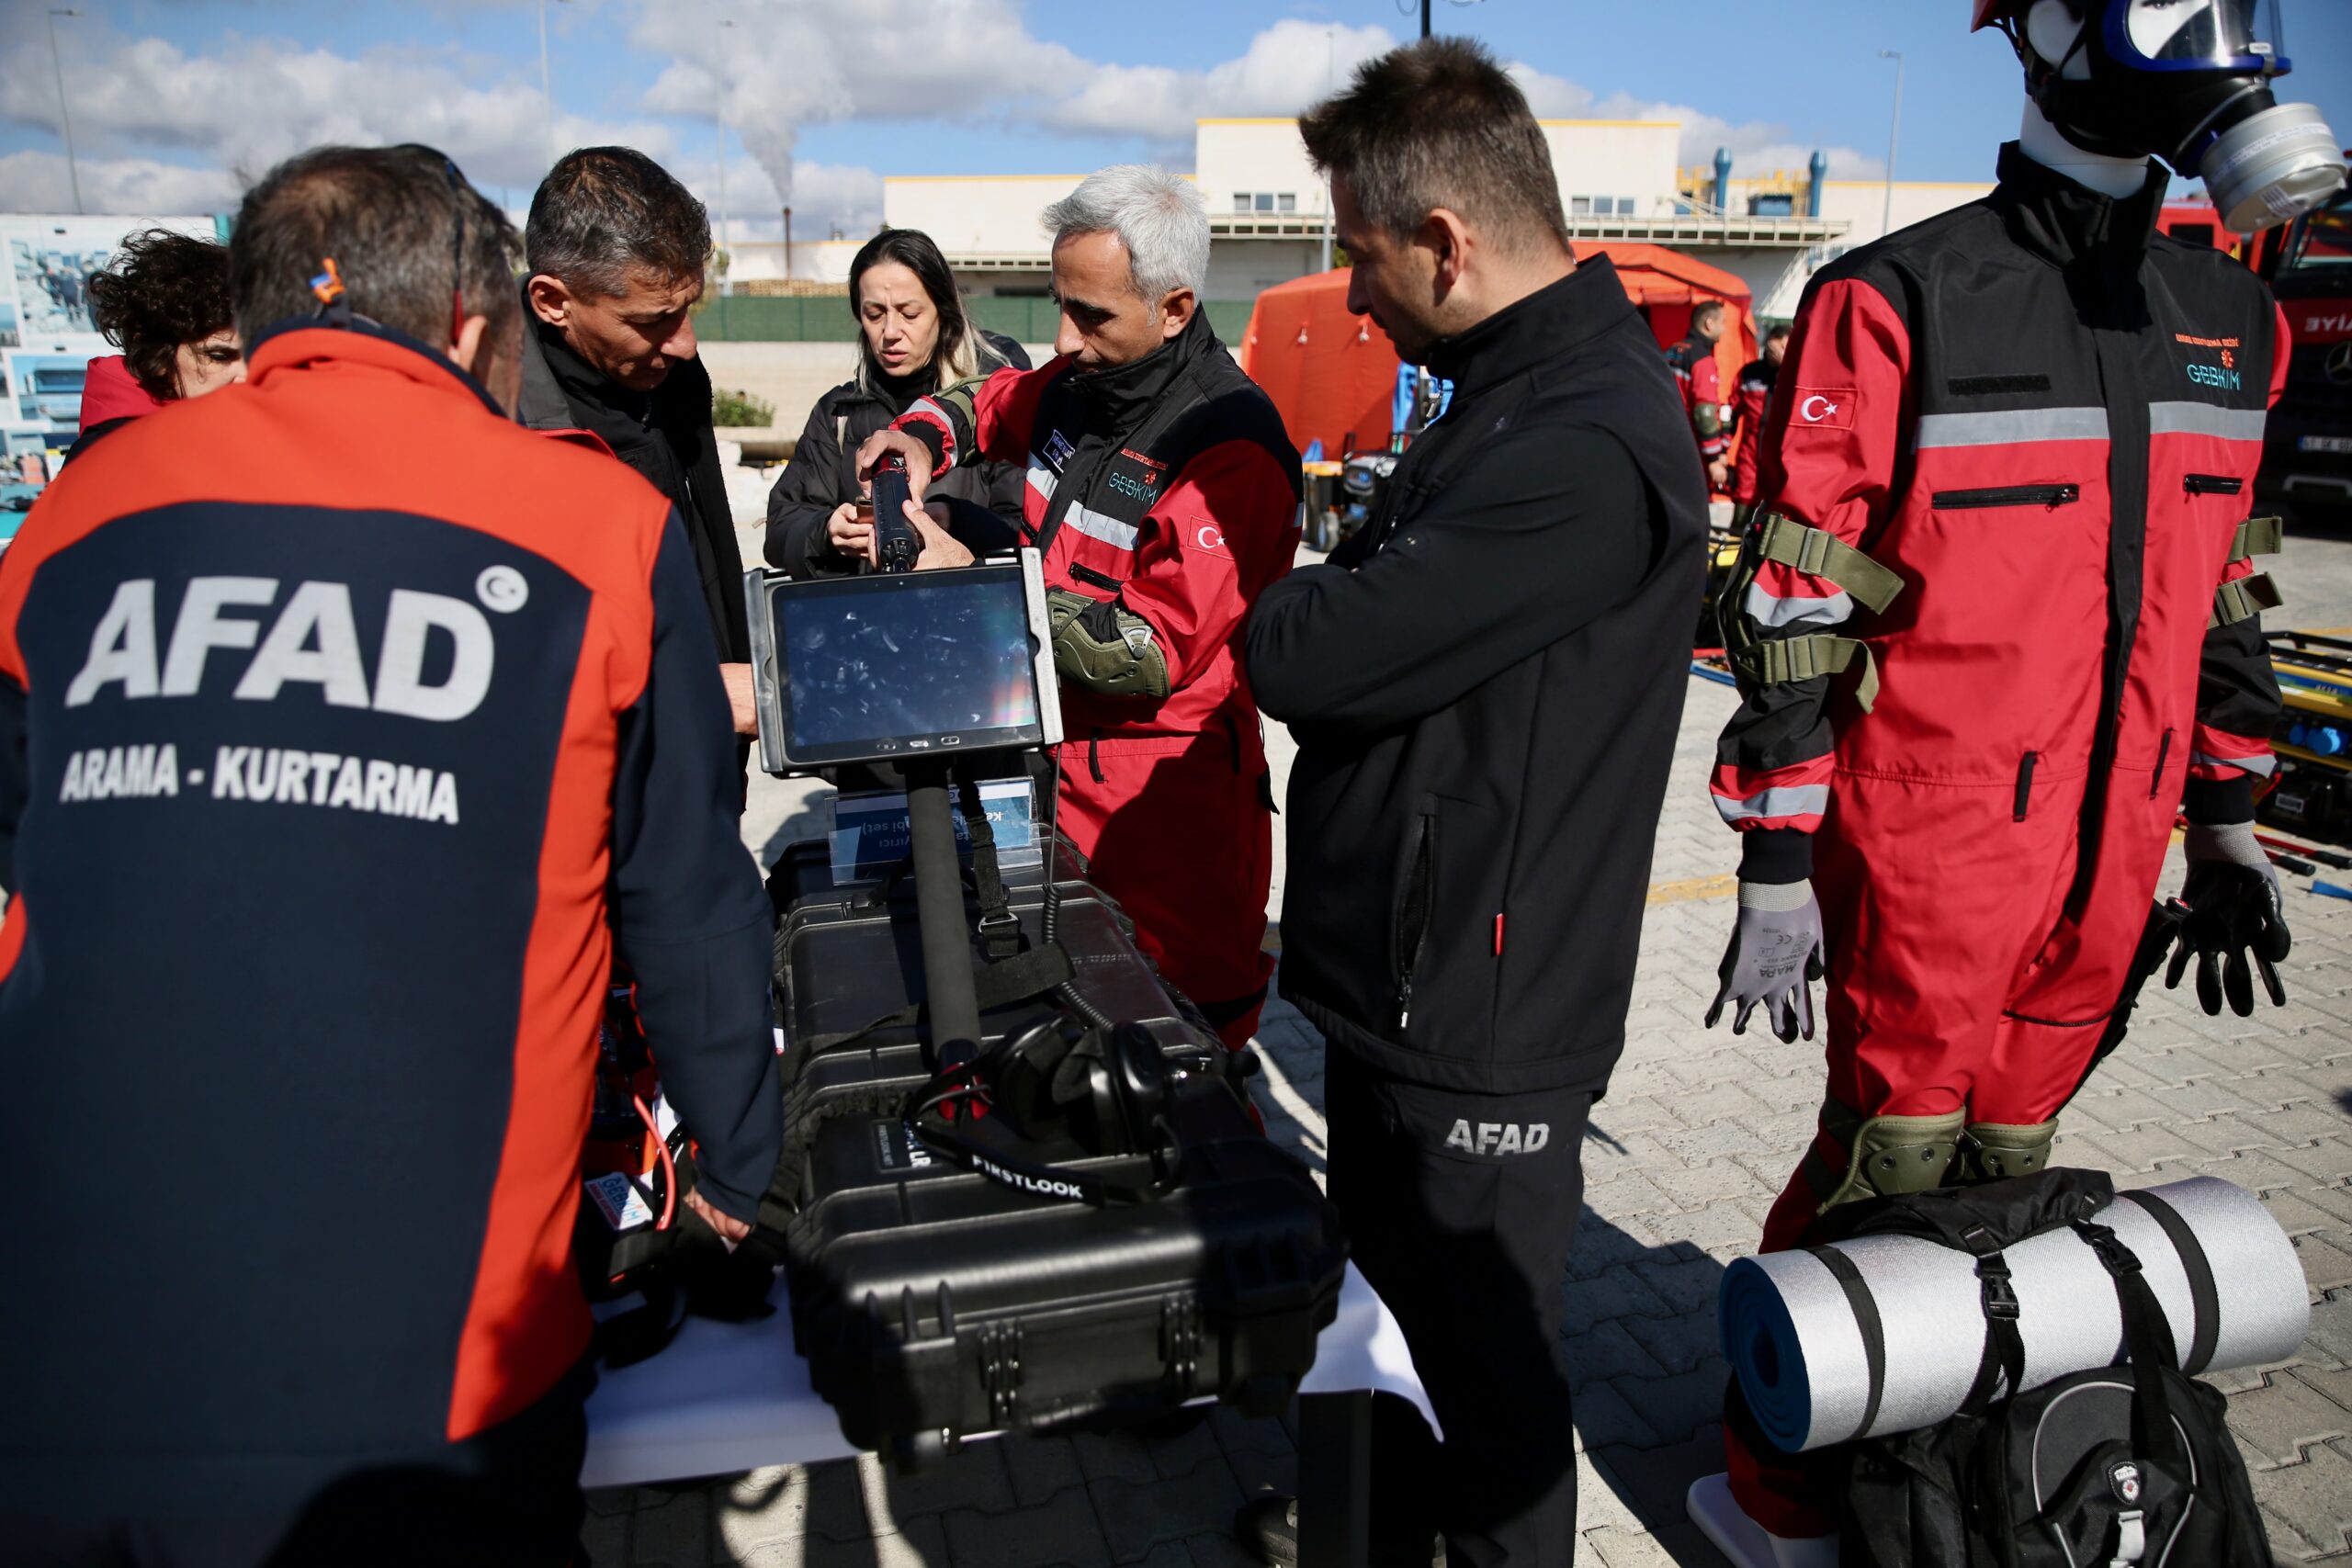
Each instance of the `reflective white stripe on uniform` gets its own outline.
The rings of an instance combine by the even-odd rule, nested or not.
[[[1844,590],[1825,597],[1777,596],[1767,592],[1758,582],[1750,581],[1742,603],[1742,613],[1759,626],[1773,628],[1798,626],[1832,626],[1848,620],[1852,613],[1853,600]]]
[[[2260,441],[2264,436],[2266,419],[2265,410],[2227,408],[2196,401],[2168,401],[2149,404],[2152,435],[2177,434],[2202,434],[2231,440]]]
[[[1921,415],[1917,423],[1915,447],[1920,448],[2008,445],[2041,441],[2107,439],[2109,434],[2108,415],[2104,406],[2081,407]]]
[[[1824,784],[1771,787],[1738,800],[1719,795],[1713,797],[1721,815],[1727,823],[1766,817],[1772,818],[1823,815],[1829,802],[1829,785]]]
[[[1118,548],[1132,551],[1136,546],[1139,529],[1135,525],[1088,509],[1082,504],[1074,503],[1063,519],[1064,525]]]
[[[947,467],[954,467],[956,459],[955,424],[945,409],[932,398],[926,397],[914,400],[901,418],[922,414],[934,422],[939,430],[943,453]]]
[[[2192,765],[2222,766],[2234,767],[2257,776],[2267,776],[2276,771],[2277,761],[2275,756],[2228,757],[2217,756],[2192,750],[2190,760]]]
[[[1058,478],[1034,452],[1030,457],[1026,478],[1028,487],[1045,500],[1051,501]]]

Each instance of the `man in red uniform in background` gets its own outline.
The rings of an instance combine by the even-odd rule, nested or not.
[[[1239,632],[1259,592],[1288,571],[1297,539],[1298,461],[1271,400],[1235,367],[1200,308],[1210,237],[1204,209],[1188,180],[1149,166],[1102,169],[1046,210],[1060,321],[1056,358],[1035,371],[1006,370],[922,400],[859,451],[862,476],[890,452],[904,457],[918,499],[934,472],[972,460],[1025,461],[1029,475],[1022,540],[1043,553],[1068,738],[1061,754],[1060,826],[1090,859],[1093,876],[1136,919],[1142,946],[1237,1049],[1253,1033],[1273,964],[1261,947],[1272,862],[1272,795],[1256,710],[1238,651]],[[967,564],[972,554],[913,506],[926,568]],[[845,522],[834,535],[838,550],[870,554],[872,526]]]
[[[1667,352],[1713,492],[1719,493],[1728,490],[1730,479],[1725,458],[1729,445],[1728,422],[1714,347],[1724,327],[1722,302],[1709,299],[1693,308],[1687,336]]]
[[[1733,463],[1732,494],[1736,506],[1733,526],[1744,529],[1752,513],[1757,498],[1763,433],[1770,397],[1792,329],[1785,323],[1779,323],[1766,333],[1758,358],[1742,368],[1735,383],[1733,428],[1739,441]]]
[[[2275,875],[2253,834],[2253,782],[2276,768],[2267,739],[2281,707],[2257,614],[2279,597],[2249,558],[2278,547],[2277,519],[2248,517],[2267,412],[2287,371],[2285,322],[2261,280],[2225,254],[2155,232],[2169,178],[2145,153],[2193,173],[2218,140],[2244,133],[2285,146],[2266,79],[2285,63],[2256,39],[2199,30],[2245,21],[2230,7],[2134,10],[2148,0],[1978,0],[1976,27],[1998,22],[2018,51],[2030,96],[2019,141],[2002,147],[1990,195],[1848,254],[1815,275],[1799,312],[1766,430],[1758,508],[1718,612],[1744,700],[1723,733],[1711,791],[1742,843],[1737,918],[1709,1023],[1734,1006],[1736,1033],[1759,1006],[1783,1041],[1813,1033],[1807,980],[1826,975],[1826,1094],[1815,1138],[1766,1221],[1764,1249],[1800,1246],[1817,1215],[1846,1201],[2033,1173],[2047,1165],[2060,1111],[2114,1040],[2177,815],[2189,822],[2177,981],[2193,953],[2204,1010],[2251,1013],[2257,972],[2275,1003],[2289,942]],[[1832,1562],[1829,1518],[1800,1473],[1755,1438],[1735,1399],[1725,1421],[1731,1493],[1748,1520],[1781,1539],[1766,1557],[1714,1536],[1736,1560]],[[2233,186],[2225,155],[2216,200],[2234,222],[2277,222],[2336,183],[2282,154],[2248,190]],[[2190,24],[2191,68],[2120,59],[2118,47]],[[2313,144],[2341,171],[2324,125]]]

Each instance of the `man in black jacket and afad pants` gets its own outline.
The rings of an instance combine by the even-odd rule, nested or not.
[[[1291,725],[1300,749],[1291,776],[1282,987],[1328,1039],[1329,1190],[1346,1220],[1354,1258],[1400,1321],[1446,1437],[1437,1478],[1375,1489],[1382,1505],[1419,1500],[1439,1517],[1374,1528],[1426,1563],[1430,1524],[1442,1530],[1455,1568],[1570,1562],[1576,1540],[1570,1389],[1561,1335],[1566,1259],[1579,1211],[1585,1117],[1622,1049],[1653,842],[1683,698],[1690,619],[1701,592],[1705,486],[1668,371],[1606,258],[1575,265],[1543,134],[1518,89],[1475,43],[1433,39],[1378,59],[1300,123],[1308,152],[1331,179],[1338,231],[1353,262],[1350,309],[1372,313],[1406,359],[1454,380],[1452,406],[1405,454],[1379,516],[1325,566],[1302,568],[1264,592],[1247,631],[1248,671],[1262,709]],[[1407,1437],[1384,1424],[1374,1464],[1389,1474]]]

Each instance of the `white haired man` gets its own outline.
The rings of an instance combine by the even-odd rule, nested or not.
[[[918,501],[934,472],[977,461],[1024,461],[1029,478],[1021,537],[1044,554],[1068,736],[1061,767],[1060,825],[1090,860],[1094,880],[1126,907],[1146,950],[1237,1049],[1253,1032],[1272,966],[1261,945],[1272,858],[1272,795],[1254,702],[1240,659],[1240,632],[1260,592],[1288,571],[1296,541],[1299,463],[1272,403],[1234,364],[1200,309],[1209,247],[1207,217],[1189,181],[1152,166],[1123,165],[1100,170],[1043,215],[1055,236],[1051,274],[1060,312],[1056,357],[1036,371],[1003,370],[920,400],[859,451],[862,476],[892,451],[903,457]],[[910,504],[927,567],[967,564],[972,555]],[[848,523],[834,541],[843,553],[870,552],[871,528]]]

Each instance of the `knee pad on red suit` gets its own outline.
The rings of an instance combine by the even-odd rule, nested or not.
[[[1972,1122],[1963,1130],[1961,1151],[1953,1179],[1956,1183],[1971,1184],[2033,1174],[2047,1167],[2054,1140],[2056,1120],[2030,1124]]]
[[[1802,1245],[1815,1220],[1832,1207],[1860,1199],[1928,1190],[1952,1180],[1965,1118],[1959,1112],[1930,1116],[1884,1116],[1865,1118],[1833,1099],[1825,1102],[1817,1134],[1768,1217],[1760,1250],[1770,1251]]]
[[[1949,1183],[1961,1150],[1966,1114],[1957,1111],[1931,1115],[1864,1117],[1834,1100],[1825,1102],[1821,1122],[1822,1131],[1846,1156],[1842,1172],[1826,1159],[1820,1162],[1834,1186],[1815,1178],[1815,1191],[1823,1191],[1817,1213],[1860,1199],[1924,1191]],[[1809,1165],[1821,1151],[1817,1142]]]

